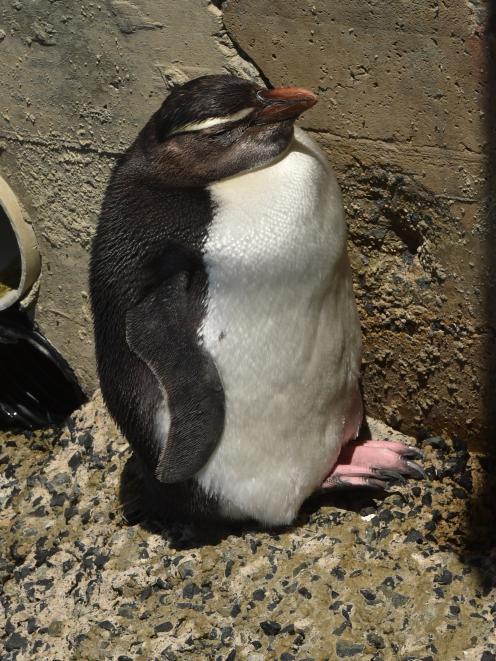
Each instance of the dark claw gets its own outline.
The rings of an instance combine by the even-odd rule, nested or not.
[[[428,479],[426,474],[419,464],[413,461],[407,460],[402,463],[401,468],[397,470],[384,468],[374,469],[377,473],[378,477],[398,482],[401,484],[407,483],[405,477],[410,477],[420,479]]]
[[[424,457],[424,453],[419,449],[415,447],[411,446],[405,446],[406,450],[403,454],[403,456],[407,458],[418,459],[423,459]]]
[[[428,479],[427,475],[420,465],[419,466],[416,462],[410,461],[406,461],[407,466],[409,467],[410,471],[408,474],[419,479]]]

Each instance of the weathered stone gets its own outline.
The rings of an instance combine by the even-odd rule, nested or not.
[[[179,3],[158,3],[142,0],[75,4],[69,0],[41,0],[35,3],[3,3],[0,9],[0,58],[2,62],[2,104],[0,110],[0,172],[17,195],[34,227],[42,257],[42,277],[35,315],[42,329],[75,370],[83,387],[91,394],[96,385],[87,279],[89,245],[108,177],[118,155],[123,152],[162,101],[171,85],[207,73],[231,72],[255,78],[257,70],[238,55],[223,27],[220,10],[207,0],[183,0]]]
[[[33,224],[44,261],[35,317],[47,335],[73,367],[85,389],[91,393],[96,385],[87,282],[88,251],[105,186],[116,158],[129,144],[171,86],[204,73],[226,71],[256,78],[255,60],[264,79],[309,86],[320,94],[320,102],[304,117],[303,124],[320,142],[337,172],[342,187],[350,231],[350,250],[364,335],[364,389],[368,410],[396,427],[415,434],[456,433],[474,446],[488,438],[495,421],[496,328],[493,202],[495,135],[493,121],[496,90],[494,57],[490,51],[494,29],[488,16],[490,4],[481,0],[434,3],[427,0],[393,3],[386,0],[316,0],[312,3],[299,0],[214,0],[184,0],[180,3],[154,3],[149,0],[114,0],[77,6],[67,0],[5,3],[0,10],[0,56],[4,64],[0,116],[0,171],[16,193]]]
[[[364,649],[363,645],[356,643],[352,641],[342,640],[337,640],[336,645],[336,653],[339,658],[345,658],[354,657],[358,655],[362,655]]]
[[[18,465],[15,478],[2,480],[3,507],[0,522],[0,548],[14,551],[12,564],[0,564],[7,655],[35,659],[197,659],[335,659],[423,658],[455,659],[462,649],[473,660],[496,651],[494,636],[495,592],[490,554],[493,544],[494,516],[476,534],[471,551],[466,537],[456,532],[473,524],[477,493],[469,507],[452,497],[459,477],[455,472],[438,481],[418,481],[419,496],[411,497],[411,483],[400,486],[382,500],[351,492],[338,503],[326,500],[306,504],[296,525],[275,530],[257,529],[251,524],[222,528],[211,522],[202,527],[188,522],[157,524],[128,527],[123,519],[127,509],[119,507],[118,494],[134,497],[123,483],[123,468],[129,457],[128,445],[111,423],[98,394],[58,430],[60,442],[52,444],[52,430],[26,436],[5,435],[1,461]],[[102,470],[84,458],[77,470],[80,512],[92,511],[88,522],[77,512],[67,526],[62,509],[47,511],[45,517],[31,517],[32,510],[49,499],[54,485],[72,501],[75,486],[69,469],[75,438],[107,461]],[[449,440],[445,449],[427,445],[423,465],[438,470],[455,449]],[[369,418],[372,435],[415,443]],[[382,529],[392,534],[362,544],[374,513]],[[425,539],[421,547],[403,542],[413,525]],[[429,538],[427,526],[435,515],[437,541]],[[482,475],[486,470],[473,458],[468,470]],[[447,571],[453,579],[440,587],[438,577]],[[236,560],[226,576],[226,564],[231,557]],[[384,515],[401,511],[402,517]],[[431,503],[422,497],[431,494]]]
[[[343,190],[350,229],[350,249],[364,334],[364,390],[369,410],[396,427],[418,434],[442,431],[462,436],[474,446],[489,438],[495,419],[494,379],[496,360],[494,333],[494,236],[488,231],[494,210],[489,182],[495,150],[495,128],[485,109],[493,107],[495,67],[490,51],[492,29],[487,15],[489,4],[481,1],[433,3],[423,0],[401,3],[354,0],[346,3],[324,0],[308,3],[297,0],[230,0],[224,7],[224,22],[234,40],[255,60],[273,84],[300,84],[319,91],[320,101],[303,119],[303,125],[315,134],[336,170]]]

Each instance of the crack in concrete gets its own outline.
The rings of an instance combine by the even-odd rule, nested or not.
[[[351,140],[367,144],[371,143],[375,145],[380,144],[385,148],[393,151],[397,151],[397,147],[401,147],[402,150],[406,150],[413,154],[421,154],[424,149],[427,152],[436,153],[445,160],[445,154],[447,153],[458,159],[474,163],[479,163],[484,156],[483,153],[474,151],[470,149],[458,150],[445,147],[441,147],[430,145],[412,145],[411,143],[397,139],[391,142],[383,139],[352,135],[344,136],[325,128],[313,127],[304,126],[305,131],[329,136],[340,141],[347,141]]]
[[[239,57],[247,63],[252,65],[256,70],[261,79],[268,88],[272,88],[273,85],[268,77],[257,63],[241,46],[232,32],[227,26],[224,20],[223,9],[223,5],[225,4],[225,0],[210,0],[210,4],[217,9],[220,22],[225,33],[228,37],[234,50],[235,50]]]
[[[81,153],[95,154],[109,158],[115,159],[123,155],[125,150],[119,151],[107,149],[103,149],[92,145],[84,145],[61,139],[52,137],[39,137],[20,135],[19,133],[13,134],[6,132],[0,133],[0,140],[5,140],[16,143],[37,146],[41,146],[56,152],[71,151]]]

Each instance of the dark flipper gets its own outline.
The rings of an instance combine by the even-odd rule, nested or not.
[[[161,389],[166,392],[171,421],[168,438],[155,440],[160,444],[160,452],[155,475],[160,482],[169,483],[183,481],[189,479],[204,466],[221,438],[224,425],[224,394],[221,381],[213,360],[199,343],[197,331],[199,303],[189,286],[189,275],[183,271],[170,277],[126,314],[126,338],[131,349],[149,368],[157,380]]]

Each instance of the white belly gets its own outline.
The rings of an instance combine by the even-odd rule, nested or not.
[[[218,368],[226,395],[225,429],[221,442],[206,466],[196,476],[201,485],[219,497],[225,514],[234,517],[252,517],[269,524],[289,523],[305,499],[319,486],[336,459],[343,443],[356,433],[362,416],[358,382],[360,351],[360,332],[346,250],[346,232],[340,193],[335,179],[316,143],[298,129],[289,153],[268,167],[213,184],[210,191],[218,209],[204,250],[209,279],[209,297],[201,337]]]

